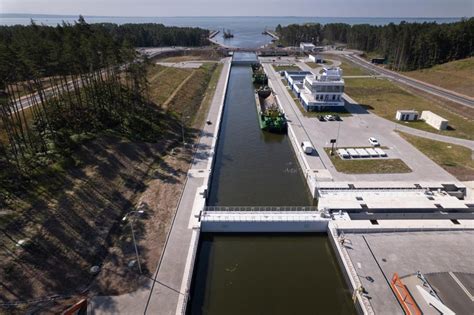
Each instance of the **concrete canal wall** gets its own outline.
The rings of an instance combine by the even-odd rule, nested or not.
[[[224,89],[217,116],[215,123],[215,129],[210,147],[208,148],[207,155],[207,162],[206,171],[198,175],[203,177],[203,185],[197,189],[193,204],[192,214],[188,228],[192,228],[192,234],[190,242],[180,289],[180,292],[185,292],[185,294],[180,294],[176,310],[176,314],[185,314],[191,286],[193,273],[197,251],[199,243],[200,229],[199,216],[206,203],[207,193],[210,185],[215,156],[215,149],[220,132],[223,112],[231,70],[231,65],[230,62],[223,65],[226,67]],[[202,134],[201,137],[207,136]]]
[[[345,248],[340,244],[340,240],[337,228],[335,227],[338,225],[332,222],[327,225],[327,232],[330,242],[335,253],[336,258],[345,281],[348,287],[353,293],[353,300],[358,314],[374,314],[370,304],[364,302],[360,292],[356,291],[363,286],[362,285],[359,279],[356,271],[354,266],[349,258]],[[358,299],[356,304],[354,299]]]

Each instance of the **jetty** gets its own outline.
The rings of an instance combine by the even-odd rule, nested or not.
[[[263,30],[265,31],[261,34],[267,35],[273,38],[273,40],[279,40],[279,36],[278,35],[277,36],[275,32],[267,30]]]

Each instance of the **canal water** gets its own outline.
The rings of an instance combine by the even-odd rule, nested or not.
[[[235,315],[272,314],[355,314],[349,292],[346,288],[329,241],[327,235],[305,234],[202,234],[199,254],[194,271],[194,289],[188,309],[188,314],[218,314]]]
[[[251,66],[233,66],[231,70],[224,110],[220,136],[219,137],[208,205],[233,205],[246,206],[253,205],[286,206],[291,205],[296,206],[311,205],[311,197],[288,138],[284,135],[262,132],[258,125]],[[249,57],[245,55],[240,59],[248,59]]]
[[[187,310],[188,314],[317,314],[353,314],[354,309],[339,270],[327,236],[320,234],[205,234],[201,235],[194,271],[193,281]],[[312,200],[303,178],[287,136],[262,132],[257,121],[254,93],[250,66],[233,66],[230,74],[209,199],[208,205],[296,205],[303,206],[312,204]],[[243,60],[251,58],[248,54],[240,54],[233,57]]]

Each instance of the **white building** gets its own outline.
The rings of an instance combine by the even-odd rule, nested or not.
[[[316,46],[312,43],[302,42],[300,44],[300,49],[304,52],[310,52],[314,50]]]
[[[400,121],[413,121],[418,120],[419,116],[419,114],[417,111],[413,110],[397,110],[396,115],[396,119]]]
[[[307,75],[303,81],[304,89],[301,93],[300,96],[303,107],[308,111],[316,111],[327,110],[336,111],[344,108],[344,101],[342,97],[344,90],[344,81],[342,77],[342,69],[338,67],[332,68],[324,68],[319,75]]]
[[[323,63],[324,60],[323,59],[321,55],[310,54],[309,56],[309,60],[312,62],[317,63]]]
[[[438,130],[446,130],[448,126],[448,120],[447,120],[440,116],[430,111],[423,111],[421,115],[421,119],[425,121],[425,122],[433,127]]]

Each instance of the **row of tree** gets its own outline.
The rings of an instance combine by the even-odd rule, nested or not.
[[[474,55],[474,17],[457,22],[440,24],[434,23],[410,23],[402,22],[398,24],[391,23],[386,25],[380,26],[364,24],[356,25],[337,23],[323,25],[319,24],[291,25],[284,27],[279,25],[276,30],[279,34],[282,42],[287,45],[298,45],[302,41],[312,42],[316,44],[327,44],[340,43],[347,44],[348,48],[356,49],[368,52],[374,52],[386,58],[388,62],[395,70],[411,70],[429,67],[434,65],[472,56]]]
[[[105,28],[110,35],[116,40],[120,42],[127,41],[136,47],[148,47],[171,46],[188,46],[195,47],[208,45],[209,30],[193,27],[173,27],[165,26],[162,24],[154,24],[150,23],[144,24],[125,24],[121,25],[106,23],[104,24],[94,24],[93,27],[101,28]]]
[[[0,80],[1,84],[0,111],[0,151],[5,154],[0,155],[0,164],[10,163],[25,174],[33,168],[68,156],[82,139],[102,130],[111,129],[128,136],[155,141],[160,133],[160,114],[147,101],[147,83],[146,78],[147,60],[137,54],[135,50],[129,43],[115,39],[106,29],[87,24],[82,18],[74,25],[65,24],[55,27],[32,25],[28,27],[12,27],[15,36],[9,39],[3,38],[0,43]]]

